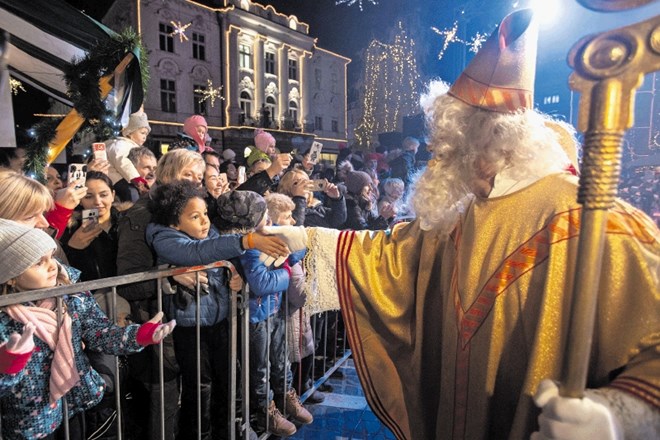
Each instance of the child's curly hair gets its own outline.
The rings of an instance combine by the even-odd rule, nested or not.
[[[148,208],[152,215],[151,222],[167,226],[174,225],[178,225],[180,217],[185,207],[190,200],[197,197],[198,198],[204,199],[206,194],[204,190],[192,182],[186,181],[177,181],[172,183],[156,187],[148,204]]]

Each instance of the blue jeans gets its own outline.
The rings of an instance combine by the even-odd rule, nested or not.
[[[273,393],[279,397],[284,395],[286,390],[290,388],[292,380],[290,366],[285,348],[286,336],[285,328],[286,322],[283,309],[278,311],[267,319],[257,323],[250,323],[250,395],[253,411],[265,412],[269,403],[273,398]],[[267,374],[270,362],[270,375]]]

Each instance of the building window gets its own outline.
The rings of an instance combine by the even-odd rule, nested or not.
[[[296,60],[289,59],[288,62],[288,78],[291,80],[297,80],[298,78],[298,64]]]
[[[337,89],[338,83],[338,76],[334,71],[331,75],[331,92],[334,93],[338,93]]]
[[[331,122],[331,126],[332,132],[337,133],[339,130],[338,125],[338,121],[336,120],[332,120]]]
[[[251,47],[247,44],[239,44],[239,62],[240,68],[251,69],[252,67],[252,56]]]
[[[266,99],[266,107],[270,113],[271,119],[271,120],[275,120],[276,116],[276,101],[274,97],[272,96],[267,96]]]
[[[175,80],[160,79],[161,99],[161,109],[163,112],[176,113],[176,99]]]
[[[322,117],[318,116],[316,116],[315,119],[315,130],[318,131],[322,131],[323,129],[323,122]]]
[[[162,23],[159,23],[159,48],[164,51],[174,53],[174,40],[172,34],[174,30],[173,26]]]
[[[243,91],[240,95],[239,102],[240,102],[240,106],[244,120],[245,122],[245,118],[252,118],[252,97],[247,91]]]
[[[206,61],[205,54],[205,36],[194,32],[192,34],[192,42],[193,58],[203,61]]]
[[[265,73],[270,74],[275,74],[275,53],[270,52],[266,52],[265,55]]]
[[[320,69],[315,69],[315,86],[316,90],[320,90],[321,89],[322,81],[322,70]]]
[[[294,101],[290,101],[289,104],[289,108],[288,115],[289,113],[289,118],[296,122],[298,118],[298,106],[296,102]]]
[[[208,88],[203,85],[193,85],[194,114],[207,115],[207,102],[208,101],[204,100],[205,95],[203,93],[197,92],[197,90],[204,91]]]

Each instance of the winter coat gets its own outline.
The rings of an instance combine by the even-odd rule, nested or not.
[[[346,197],[347,217],[346,223],[344,225],[344,229],[361,230],[383,230],[388,228],[388,221],[379,215],[376,215],[366,206],[364,201],[358,196],[347,193]]]
[[[287,290],[287,299],[289,316],[287,318],[287,335],[289,351],[288,353],[290,362],[301,362],[302,359],[314,353],[314,340],[309,316],[303,307],[306,300],[306,296],[303,289],[305,276],[302,263],[298,263],[291,266],[291,276],[289,286]]]
[[[270,316],[278,312],[282,304],[282,296],[289,286],[289,273],[284,269],[272,266],[268,267],[262,262],[259,259],[261,252],[257,250],[247,250],[240,258],[240,262],[245,276],[245,280],[249,285],[250,294],[249,297],[250,323],[257,323],[265,320]]]
[[[268,191],[274,188],[276,188],[279,181],[278,177],[271,179],[268,173],[265,170],[251,176],[242,184],[236,188],[236,190],[247,191],[252,191],[257,193],[263,196]]]
[[[70,266],[74,267],[81,271],[81,281],[85,281],[96,280],[117,275],[116,267],[117,259],[117,220],[119,212],[115,207],[111,207],[111,226],[108,232],[103,231],[84,249],[75,249],[68,246],[68,242],[77,229],[82,226],[79,219],[73,222],[65,231],[60,241]]]
[[[135,148],[141,147],[130,138],[124,137],[118,137],[106,142],[106,152],[110,166],[107,173],[113,184],[117,183],[119,180],[124,179],[129,182],[134,179],[140,176],[134,164],[128,158],[130,151]]]
[[[390,176],[394,178],[400,178],[404,183],[407,189],[409,187],[417,170],[415,166],[416,161],[415,152],[411,150],[405,151],[399,156],[391,161],[390,166],[391,169]]]
[[[244,253],[240,243],[241,235],[220,235],[212,225],[207,238],[201,240],[192,238],[186,234],[168,226],[151,223],[146,228],[146,238],[148,245],[152,247],[156,253],[159,264],[168,264],[178,266],[190,266],[203,265],[233,258]],[[229,296],[228,280],[222,268],[206,270],[209,281],[209,292],[201,294],[200,301],[200,326],[208,326],[218,324],[228,316]],[[166,295],[163,299],[164,309],[169,319],[176,319],[178,327],[192,327],[196,325],[196,304],[192,295],[188,300],[181,301],[182,291],[174,295]],[[181,289],[182,285],[176,288]]]
[[[81,373],[80,382],[70,390],[65,396],[70,417],[82,411],[93,407],[101,401],[106,387],[102,377],[91,367],[83,348],[115,355],[129,354],[140,351],[143,347],[137,344],[136,337],[139,325],[130,325],[124,328],[114,325],[101,310],[89,291],[63,297],[67,312],[72,318],[72,343],[77,371]],[[51,433],[61,424],[63,415],[62,398],[51,408],[49,401],[50,364],[53,358],[53,352],[45,342],[34,336],[35,348],[25,368],[15,374],[0,374],[0,405],[2,416],[2,435],[5,440],[39,438]],[[12,333],[22,333],[24,324],[14,320],[5,312],[0,310],[0,340],[4,344]]]
[[[339,229],[346,221],[347,213],[346,200],[343,195],[338,199],[333,199],[327,196],[324,202],[311,207],[307,206],[307,202],[305,198],[301,196],[294,196],[292,199],[295,205],[292,215],[295,220],[297,225],[309,227],[321,227]]]

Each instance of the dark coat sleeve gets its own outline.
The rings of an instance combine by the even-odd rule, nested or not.
[[[236,190],[243,191],[252,191],[257,193],[263,196],[271,187],[273,185],[273,181],[265,170],[261,172],[256,174],[247,179],[243,184],[236,188]]]

